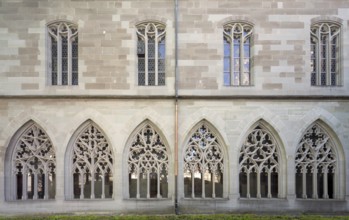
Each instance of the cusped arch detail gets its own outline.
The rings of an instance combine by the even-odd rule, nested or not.
[[[124,148],[123,159],[123,179],[124,187],[123,194],[124,198],[144,199],[161,198],[169,198],[172,193],[172,163],[171,151],[167,140],[162,131],[153,122],[148,119],[146,119],[137,126],[129,136]]]
[[[195,124],[187,134],[182,147],[181,159],[183,162],[179,163],[180,165],[179,172],[182,178],[184,184],[182,188],[184,189],[183,196],[190,198],[224,198],[228,196],[229,174],[229,157],[226,144],[220,133],[211,122],[205,119],[202,119]]]
[[[115,160],[113,149],[110,141],[102,128],[89,118],[78,127],[71,137],[66,150],[65,159],[65,195],[66,199],[98,199],[113,198],[114,159]]]
[[[322,119],[319,118],[310,123],[307,123],[301,131],[295,150],[295,160],[294,158],[296,185],[296,197],[305,199],[309,198],[314,199],[344,199],[345,195],[345,164],[346,164],[344,155],[345,155],[344,149],[338,136],[334,129],[326,122]]]
[[[238,161],[239,183],[239,192],[241,197],[252,198],[252,197],[259,198],[284,198],[286,195],[286,178],[287,174],[286,163],[287,163],[285,150],[283,142],[275,128],[263,119],[260,119],[253,123],[245,133],[239,145]]]
[[[29,120],[17,130],[11,138],[5,153],[5,199],[10,201],[13,200],[26,200],[31,199],[35,200],[40,199],[54,199],[55,195],[56,153],[54,145],[53,145],[50,137],[45,130],[37,123],[33,120]]]

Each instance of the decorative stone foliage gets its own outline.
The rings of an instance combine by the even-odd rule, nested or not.
[[[12,177],[16,185],[14,193],[16,199],[20,199],[24,200],[31,199],[35,200],[38,199],[47,199],[55,197],[55,183],[56,161],[55,151],[50,139],[44,130],[34,123],[32,123],[17,140],[12,157]]]
[[[240,22],[232,22],[224,25],[224,38],[223,36],[224,44],[224,85],[239,86],[245,86],[251,84],[251,78],[250,73],[251,65],[250,67],[251,55],[250,51],[251,49],[251,37],[253,32],[253,28],[251,24]]]
[[[165,25],[161,24],[157,22],[147,22],[136,25],[138,41],[137,45],[138,67],[138,85],[165,85]]]
[[[169,158],[163,138],[160,135],[150,124],[146,123],[139,130],[132,138],[132,141],[129,147],[128,160],[129,182],[129,194],[130,198],[164,198],[168,197],[168,180]]]
[[[340,72],[341,72],[340,65],[341,54],[340,53],[340,36],[341,28],[339,24],[331,22],[319,22],[321,23],[316,23],[311,26],[311,66],[312,70],[311,75],[311,85],[324,86],[335,86],[340,85],[341,81],[341,77]]]
[[[278,189],[279,167],[279,152],[277,143],[271,133],[260,125],[258,125],[249,133],[241,148],[239,160],[240,180],[240,196],[248,198],[252,197],[261,198],[267,198],[278,197]]]
[[[71,160],[72,166],[71,175],[73,175],[74,197],[82,199],[87,198],[95,199],[96,198],[111,198],[113,194],[113,156],[110,145],[105,136],[97,126],[90,122],[81,132],[77,137],[73,145],[73,152]]]
[[[336,183],[335,179],[337,168],[337,156],[334,149],[335,146],[329,135],[326,132],[321,126],[315,123],[305,132],[299,143],[297,152],[295,158],[296,180],[296,193],[298,198],[309,198],[316,199],[320,198],[327,199],[336,197],[335,192]]]
[[[219,197],[223,197],[223,179],[224,159],[224,155],[221,144],[218,140],[217,135],[213,133],[205,123],[202,123],[198,129],[192,133],[187,143],[184,154],[184,191],[185,197],[190,197],[192,198],[199,197],[203,198],[208,197],[214,198]]]
[[[53,23],[49,24],[47,28],[48,32],[48,64],[48,69],[49,75],[48,80],[51,85],[78,85],[78,30],[77,25],[69,22],[58,21]]]

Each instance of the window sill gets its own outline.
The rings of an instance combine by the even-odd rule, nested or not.
[[[287,200],[287,198],[238,198],[238,200],[245,201],[280,201]]]
[[[148,198],[150,199],[146,198],[125,198],[122,200],[129,201],[161,201],[172,200],[172,198]]]
[[[321,199],[323,198],[316,199],[308,198],[310,199],[296,198],[295,201],[306,202],[346,202],[346,200],[344,199]]]
[[[11,203],[21,203],[25,204],[30,203],[41,203],[54,202],[57,200],[55,199],[38,199],[34,200],[32,199],[29,199],[25,200],[6,200],[6,202]]]
[[[63,201],[71,202],[75,202],[77,201],[82,202],[97,201],[112,201],[115,199],[113,198],[105,198],[103,199],[99,198],[89,199],[85,198],[83,199],[66,199]]]
[[[190,201],[227,201],[230,199],[228,198],[208,198],[210,197],[206,198],[201,198],[197,197],[199,198],[182,198],[183,200]]]

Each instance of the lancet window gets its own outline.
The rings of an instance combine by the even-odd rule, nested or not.
[[[149,124],[144,124],[133,137],[129,147],[128,158],[129,184],[129,198],[144,198],[148,199],[153,198],[168,198],[168,180],[169,158],[164,141],[158,132]]]
[[[56,165],[56,158],[54,149],[50,139],[43,129],[35,124],[31,124],[19,138],[15,146],[12,157],[12,171],[14,180],[13,182],[16,187],[13,193],[15,194],[15,199],[22,200],[26,200],[30,199],[34,200],[41,199],[55,199]]]
[[[72,23],[68,22],[59,21],[48,25],[48,71],[49,75],[48,80],[48,84],[53,85],[78,85],[78,30],[77,25]]]
[[[317,124],[313,124],[304,134],[299,143],[295,159],[296,177],[296,194],[298,198],[325,199],[332,199],[336,197],[335,192],[337,165],[337,157],[334,148],[334,144],[330,137],[322,127]]]
[[[240,153],[239,162],[240,196],[247,198],[271,198],[278,197],[279,163],[280,163],[279,158],[280,158],[277,143],[271,133],[261,126],[258,125],[249,133],[242,146]]]
[[[73,152],[71,160],[72,166],[71,174],[73,177],[73,194],[75,199],[98,199],[111,198],[113,194],[113,156],[110,145],[105,136],[99,128],[92,123],[89,123],[81,132],[77,137],[73,145]]]
[[[229,86],[244,86],[251,85],[251,39],[253,31],[253,26],[247,23],[238,22],[235,22],[224,25],[223,39],[224,43],[224,85]]]
[[[316,86],[335,86],[340,85],[341,78],[340,73],[340,36],[341,28],[339,24],[330,22],[323,22],[319,23],[316,23],[311,26],[311,35],[310,39],[311,47],[311,85]]]
[[[184,193],[185,197],[194,198],[214,198],[223,197],[223,180],[224,156],[221,144],[215,134],[210,130],[206,124],[202,124],[190,137],[187,143],[184,154]]]
[[[137,36],[138,40],[137,45],[138,67],[138,85],[148,86],[161,85],[165,85],[165,25],[159,23],[153,22],[140,23],[142,24],[137,25]]]

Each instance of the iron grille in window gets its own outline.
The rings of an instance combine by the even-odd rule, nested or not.
[[[51,85],[78,85],[78,30],[76,25],[68,22],[56,22],[48,25],[49,43],[49,60],[48,68],[49,72],[49,81]]]
[[[224,26],[224,34],[223,38],[224,44],[224,85],[229,86],[245,86],[251,84],[251,67],[250,63],[251,59],[250,51],[251,47],[251,39],[253,28],[250,24],[244,23],[238,22],[240,23],[229,23]]]
[[[341,29],[339,24],[327,22],[322,23],[316,23],[311,26],[311,36],[310,40],[311,46],[311,85],[316,86],[333,86],[340,85],[341,78],[340,75],[340,31]]]
[[[137,26],[137,30],[138,40],[137,45],[138,67],[138,85],[165,85],[165,25],[158,23],[151,22],[149,23],[142,23]]]

